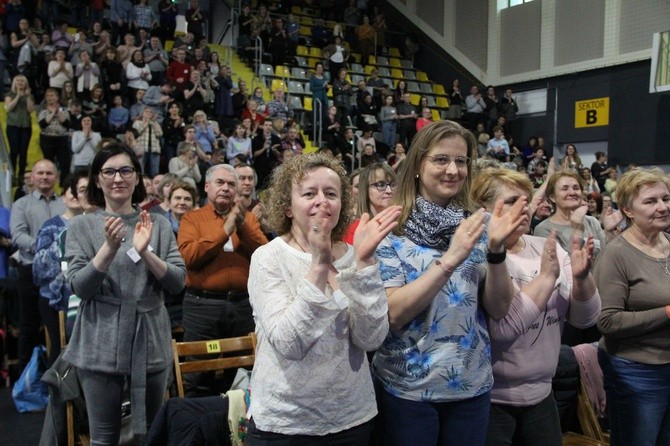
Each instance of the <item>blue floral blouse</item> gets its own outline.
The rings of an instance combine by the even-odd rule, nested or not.
[[[484,311],[479,304],[478,289],[486,277],[486,263],[487,235],[484,233],[467,259],[454,272],[449,280],[426,309],[400,331],[390,331],[382,345],[375,354],[373,362],[373,374],[390,394],[407,400],[442,402],[461,400],[481,395],[489,391],[493,383],[490,355],[490,342]],[[380,244],[376,252],[377,259],[380,263],[382,280],[385,287],[401,287],[417,279],[443,255],[442,251],[417,245],[407,238],[390,234]]]

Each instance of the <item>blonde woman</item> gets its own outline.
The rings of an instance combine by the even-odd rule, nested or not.
[[[18,178],[23,179],[26,168],[29,143],[32,135],[32,127],[31,114],[34,110],[34,99],[27,78],[23,75],[19,74],[13,78],[10,90],[5,97],[5,109],[7,113],[7,123],[6,132],[10,149],[10,158],[11,166],[14,172],[18,173]]]

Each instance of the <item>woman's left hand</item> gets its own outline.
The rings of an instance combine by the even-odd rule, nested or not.
[[[153,223],[150,217],[148,212],[146,210],[141,212],[140,216],[140,220],[136,225],[133,240],[133,246],[138,253],[141,254],[148,248],[149,242],[151,238],[152,233]]]
[[[489,248],[491,252],[499,253],[504,251],[507,238],[514,233],[519,226],[525,223],[529,223],[528,206],[528,197],[522,196],[503,214],[504,201],[501,199],[497,201],[488,226]]]
[[[576,236],[572,237],[571,250],[571,265],[573,277],[576,279],[583,279],[587,277],[591,269],[595,244],[593,236],[589,236],[582,247],[580,249],[580,238]]]
[[[397,220],[402,210],[401,206],[393,205],[377,214],[374,218],[370,218],[369,214],[365,213],[361,216],[359,224],[354,235],[354,246],[357,264],[359,269],[374,264],[374,254],[376,249],[379,244],[398,224]]]

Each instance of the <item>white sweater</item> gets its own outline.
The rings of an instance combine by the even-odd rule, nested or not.
[[[379,347],[389,331],[387,299],[381,279],[378,264],[356,271],[353,247],[333,264],[340,273],[336,276],[341,289],[333,293],[329,286],[325,294],[304,278],[311,263],[311,255],[292,248],[280,237],[254,251],[251,261],[248,288],[255,321],[258,340],[256,359],[250,385],[253,393],[250,410],[256,425],[260,430],[292,435],[323,435],[345,430],[369,421],[377,414],[375,396],[366,353]]]

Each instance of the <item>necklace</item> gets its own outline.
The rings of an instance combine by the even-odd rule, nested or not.
[[[307,252],[303,247],[298,241],[296,237],[292,234],[294,233],[290,233],[290,235],[293,240],[303,252],[307,253]]]
[[[668,258],[666,257],[664,262],[662,262],[659,258],[655,258],[655,259],[664,269],[666,275],[670,276],[670,271],[668,267]]]

